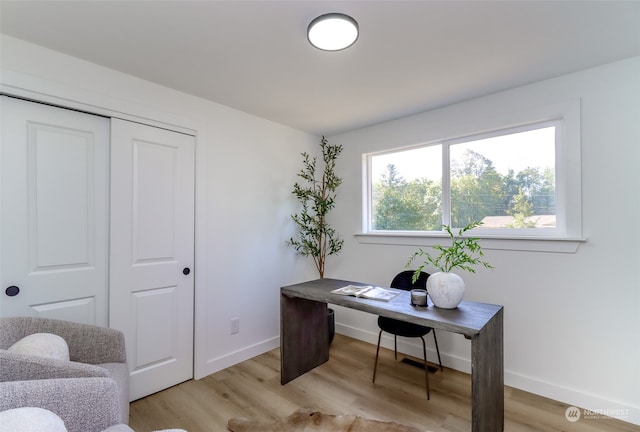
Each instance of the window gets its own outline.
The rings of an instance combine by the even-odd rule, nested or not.
[[[481,233],[498,236],[547,237],[566,237],[568,233],[566,195],[568,181],[564,163],[557,155],[563,155],[563,121],[558,119],[530,125],[385,152],[365,155],[367,167],[367,205],[365,221],[366,232],[427,232],[440,231],[443,223],[458,229],[472,221],[482,221]]]

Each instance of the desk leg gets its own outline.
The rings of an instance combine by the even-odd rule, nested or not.
[[[502,432],[504,428],[504,361],[503,338],[503,310],[501,309],[472,340],[472,432]]]
[[[281,384],[285,384],[328,360],[329,356],[328,313],[326,303],[313,301],[296,297],[287,297],[281,293],[281,337],[280,344],[281,366]]]

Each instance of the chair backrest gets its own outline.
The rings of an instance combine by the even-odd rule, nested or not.
[[[415,289],[426,289],[426,283],[430,273],[421,272],[418,279],[414,284],[412,281],[414,270],[407,270],[399,273],[394,277],[389,287],[410,291],[408,290]]]

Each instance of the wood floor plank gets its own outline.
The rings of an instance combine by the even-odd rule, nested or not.
[[[395,360],[392,351],[381,349],[376,383],[371,383],[376,346],[337,334],[330,350],[331,360],[283,386],[280,382],[280,365],[279,350],[274,350],[196,381],[192,380],[131,403],[130,426],[138,432],[147,432],[159,429],[181,428],[191,432],[225,432],[227,422],[230,418],[242,416],[262,420],[284,418],[299,408],[312,408],[326,413],[339,414],[354,414],[385,421],[392,421],[418,427],[426,432],[467,432],[471,430],[471,380],[468,374],[448,369],[430,374],[431,400],[427,401],[424,383],[424,370]],[[640,432],[640,427],[618,420],[606,418],[582,419],[572,424],[565,418],[566,404],[505,386],[505,432]],[[399,353],[398,361],[404,357]]]

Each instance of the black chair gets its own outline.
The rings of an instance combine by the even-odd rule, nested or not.
[[[373,383],[375,381],[381,338],[383,331],[394,335],[394,353],[396,361],[397,359],[397,336],[413,338],[419,337],[422,341],[423,347],[424,367],[427,396],[430,400],[426,347],[424,336],[430,332],[433,333],[440,369],[443,370],[440,356],[435,330],[432,328],[390,318],[380,316],[378,319],[378,325],[380,329],[377,346],[375,362],[373,374]],[[429,274],[421,271],[419,279],[414,283],[412,281],[414,271],[408,270],[402,272],[395,276],[391,283],[390,287],[409,291],[412,289],[426,289],[426,284]]]

